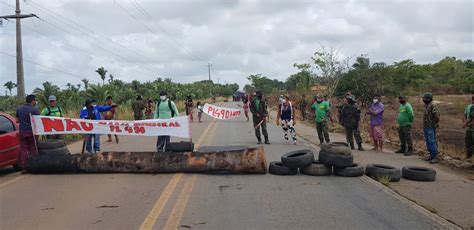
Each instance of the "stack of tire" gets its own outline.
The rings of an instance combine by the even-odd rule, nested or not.
[[[281,161],[275,161],[270,163],[269,168],[269,173],[277,175],[296,175],[299,169],[301,173],[313,170],[318,173],[327,174],[328,176],[331,172],[323,171],[326,169],[312,168],[312,166],[315,161],[313,152],[310,150],[298,150],[296,151],[288,152],[281,157]]]
[[[38,151],[40,155],[48,155],[53,154],[51,155],[64,154],[70,154],[70,153],[64,141],[60,139],[47,139],[49,140],[39,141],[37,143]]]
[[[321,150],[318,158],[320,163],[333,170],[334,174],[339,176],[348,177],[356,177],[363,176],[365,172],[364,167],[354,162],[351,150],[346,143],[342,142],[334,142],[330,143],[326,143],[321,146]]]

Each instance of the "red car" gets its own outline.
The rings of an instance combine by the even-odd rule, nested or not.
[[[5,113],[0,112],[0,168],[12,165],[16,170],[20,170],[19,157],[20,148],[19,135],[19,126],[15,118]]]

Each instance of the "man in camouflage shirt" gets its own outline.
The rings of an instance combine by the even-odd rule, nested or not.
[[[440,120],[440,115],[438,107],[433,103],[433,97],[432,93],[428,92],[423,94],[423,101],[425,105],[425,110],[423,116],[423,128],[426,145],[428,150],[430,154],[425,160],[433,164],[439,162],[439,159],[437,159],[438,151],[438,146],[436,138],[436,130],[439,126],[438,124]]]

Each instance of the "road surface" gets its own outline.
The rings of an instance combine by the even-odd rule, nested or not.
[[[366,178],[347,178],[334,176],[324,177],[314,177],[303,175],[290,176],[258,175],[198,174],[105,174],[71,175],[22,175],[3,168],[0,172],[0,229],[182,229],[382,229],[425,229],[450,227],[443,220],[408,202],[402,200]],[[256,146],[256,140],[253,133],[249,134],[252,125],[243,118],[225,121],[213,121],[204,114],[204,123],[192,123],[193,141],[199,146],[220,145],[247,145]],[[270,123],[269,128],[271,145],[264,145],[268,162],[278,160],[282,154],[292,150],[312,147],[301,141],[299,146],[288,145],[283,142],[281,129]],[[120,144],[104,144],[102,150],[141,151],[154,151],[156,138],[122,137]],[[71,147],[76,153],[79,149],[77,144]]]

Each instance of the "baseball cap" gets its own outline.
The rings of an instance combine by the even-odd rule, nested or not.
[[[50,95],[48,99],[48,101],[56,101],[57,97],[56,99],[56,96],[52,95]]]

